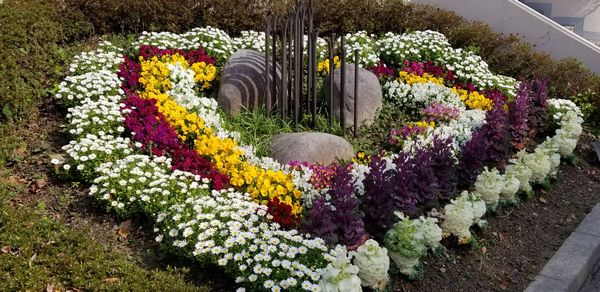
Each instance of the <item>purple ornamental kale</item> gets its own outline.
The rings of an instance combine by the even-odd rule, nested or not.
[[[395,220],[393,212],[397,210],[395,202],[393,202],[393,193],[388,188],[388,180],[390,176],[396,170],[390,170],[386,171],[386,161],[382,159],[382,154],[372,156],[369,166],[370,171],[365,177],[363,182],[365,191],[361,203],[361,209],[365,214],[365,227],[369,233],[377,238],[382,238],[384,233],[392,226]],[[410,205],[414,206],[417,200],[410,200]]]
[[[527,137],[529,129],[528,125],[529,109],[529,97],[531,90],[531,85],[527,82],[521,82],[517,95],[514,101],[509,104],[510,120],[510,131],[512,138],[513,143],[517,144],[524,143],[526,137]]]
[[[359,201],[355,195],[354,180],[348,169],[344,167],[337,167],[333,180],[332,188],[328,192],[331,198],[329,203],[322,197],[318,198],[312,207],[305,216],[303,224],[304,230],[314,235],[322,238],[329,244],[342,244],[348,246],[354,246],[364,239],[366,234],[363,219],[364,215],[359,209]]]

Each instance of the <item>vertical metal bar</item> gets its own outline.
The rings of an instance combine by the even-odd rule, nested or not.
[[[345,98],[346,73],[346,58],[345,41],[344,36],[342,33],[340,42],[341,50],[340,56],[341,62],[341,71],[340,90],[340,94],[339,98],[340,104],[340,124],[342,129],[345,129],[345,102],[344,104]]]
[[[330,130],[333,124],[333,109],[334,87],[334,81],[335,67],[334,60],[335,38],[335,33],[332,33],[330,37],[329,46],[329,82],[330,86],[329,95],[329,122]]]
[[[294,65],[293,61],[294,45],[294,37],[293,16],[291,16],[289,22],[289,39],[288,62],[289,66],[288,71],[288,99],[286,100],[288,117],[292,117],[292,113],[293,83],[293,75]]]
[[[310,67],[312,68],[311,73],[310,95],[311,105],[312,123],[313,127],[316,127],[317,109],[316,82],[317,76],[317,52],[316,45],[318,36],[318,32],[313,32],[312,35],[311,46],[312,54],[310,62]]]
[[[269,38],[271,29],[270,24],[271,26],[270,20],[268,15],[267,17],[265,32],[265,75],[264,102],[265,108],[267,112],[267,116],[270,115],[270,107],[269,107],[271,99],[270,90],[270,73],[269,50]],[[259,106],[261,105],[259,102]],[[259,98],[261,97],[256,97]]]
[[[353,121],[354,127],[353,132],[355,139],[358,135],[358,95],[359,73],[359,49],[356,48],[354,51],[355,70],[354,81],[354,117]]]
[[[273,18],[273,22],[272,41],[272,84],[271,93],[272,99],[268,106],[269,108],[269,112],[270,112],[274,109],[273,103],[277,103],[277,43],[276,38],[277,34],[276,32],[277,20],[274,16]]]
[[[279,105],[282,119],[285,118],[286,112],[286,105],[285,103],[287,99],[287,67],[287,23],[282,23],[281,40],[281,80]]]
[[[298,120],[299,102],[301,94],[301,61],[300,63],[302,52],[302,39],[303,35],[300,29],[299,19],[302,11],[296,11],[295,19],[295,27],[294,62],[295,60],[294,69],[294,118],[294,127],[298,130]]]

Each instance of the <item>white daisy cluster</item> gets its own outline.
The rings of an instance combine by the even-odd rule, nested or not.
[[[94,101],[102,97],[111,100],[119,100],[123,98],[124,92],[121,88],[121,81],[115,72],[109,71],[105,68],[101,68],[97,71],[90,71],[80,75],[68,76],[59,84],[59,88],[56,97],[58,99],[67,106],[72,106],[80,104],[86,99]]]
[[[383,290],[380,288],[385,287],[389,279],[389,275],[388,272],[390,264],[387,249],[379,246],[379,244],[374,239],[369,239],[354,252],[353,253],[354,258],[353,262],[359,269],[358,275],[361,280],[361,285],[376,290]]]
[[[222,124],[222,119],[218,112],[218,104],[215,99],[202,96],[197,93],[195,78],[195,72],[191,69],[184,68],[181,64],[177,63],[178,64],[167,64],[170,73],[169,78],[173,87],[166,93],[175,101],[180,105],[189,110],[198,114],[198,116],[202,117],[206,125],[220,132],[224,131],[221,126]]]
[[[133,43],[133,48],[138,48],[142,45],[150,45],[155,46],[161,49],[178,48],[184,50],[196,49],[202,47],[206,53],[217,58],[217,64],[220,66],[224,64],[231,55],[235,52],[236,48],[232,38],[225,31],[208,26],[201,28],[195,28],[188,32],[182,34],[178,34],[167,32],[143,32],[139,39]]]
[[[420,273],[421,260],[427,253],[428,249],[437,249],[441,247],[440,242],[442,239],[442,230],[437,223],[437,219],[433,218],[425,218],[422,216],[417,219],[411,219],[400,212],[394,213],[399,217],[400,221],[395,224],[384,236],[384,242],[391,258],[402,273],[412,278],[418,277]]]
[[[121,134],[124,130],[123,123],[125,119],[123,115],[129,110],[122,109],[125,105],[119,102],[121,96],[111,96],[107,98],[103,96],[98,98],[97,100],[87,99],[82,100],[81,104],[77,106],[68,108],[68,113],[66,117],[69,121],[69,133],[76,137],[87,134],[97,134],[101,132],[108,134]]]
[[[233,39],[233,42],[237,50],[238,49],[248,49],[261,52],[265,52],[265,32],[263,31],[258,32],[258,31],[251,30],[249,31],[242,31],[240,36]],[[268,49],[271,50],[271,48]]]
[[[399,107],[406,108],[408,113],[417,114],[419,110],[437,101],[445,105],[456,107],[464,110],[465,106],[458,95],[449,88],[445,86],[429,82],[430,83],[415,83],[411,85],[397,81],[399,80],[395,80],[387,81],[383,86],[384,99],[392,102]]]
[[[97,134],[86,134],[64,146],[62,148],[70,158],[71,162],[62,166],[65,170],[69,170],[72,164],[83,178],[90,181],[93,180],[96,174],[96,168],[102,163],[108,161],[113,161],[124,157],[132,153],[132,144],[129,138],[124,138],[117,136],[106,134],[102,131]]]
[[[429,60],[440,63],[447,48],[452,47],[444,35],[438,32],[428,30],[426,31],[416,31],[412,33],[400,34],[389,32],[377,41],[377,45],[379,52],[381,58],[391,64],[402,65],[405,60]]]
[[[84,52],[76,56],[69,67],[69,72],[72,74],[82,74],[87,72],[105,70],[116,70],[121,63],[123,63],[123,49],[113,46],[110,42],[106,41],[99,44],[99,48],[94,51],[88,52]]]
[[[131,155],[117,161],[104,163],[98,169],[100,176],[94,180],[95,185],[91,186],[91,194],[102,200],[108,201],[109,205],[122,215],[142,212],[156,216],[156,240],[167,243],[196,257],[214,262],[237,276],[237,282],[259,289],[268,289],[275,287],[300,290],[306,286],[308,291],[317,290],[320,277],[319,269],[325,266],[327,261],[323,255],[328,251],[322,239],[304,237],[294,230],[288,231],[281,230],[277,223],[269,223],[266,207],[254,203],[249,195],[236,192],[232,189],[219,191],[209,189],[209,181],[196,175],[181,171],[172,171],[169,159],[162,157],[151,157],[144,155]]]
[[[106,201],[107,205],[122,217],[143,211],[149,214],[154,214],[171,203],[182,201],[186,198],[204,196],[209,194],[209,180],[193,174],[176,170],[172,172],[170,159],[163,157],[152,157],[144,155],[129,155],[122,159],[101,164],[97,169],[99,176],[93,180],[94,184],[90,189],[90,194],[95,196],[102,201]]]
[[[374,34],[369,35],[366,31],[360,31],[355,33],[349,33],[345,35],[345,41],[346,61],[350,63],[355,63],[354,56],[355,55],[354,50],[357,49],[359,50],[359,66],[364,68],[365,67],[375,66],[380,62],[379,55],[377,51],[375,36]],[[337,41],[340,41],[339,37]]]
[[[389,32],[384,35],[384,37],[378,40],[377,45],[379,52],[381,58],[391,64],[401,65],[405,60],[422,61],[426,61],[430,60],[453,71],[456,76],[460,78],[471,82],[476,86],[480,88],[496,88],[501,90],[509,96],[515,96],[518,83],[513,78],[495,74],[490,71],[487,64],[478,56],[472,52],[461,49],[453,49],[444,35],[438,32],[428,30],[399,35]]]

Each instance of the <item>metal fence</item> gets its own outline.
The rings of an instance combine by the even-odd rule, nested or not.
[[[264,100],[268,115],[279,113],[281,117],[293,119],[294,126],[297,130],[299,122],[305,114],[310,114],[312,119],[312,126],[316,127],[318,111],[317,113],[317,45],[318,33],[313,25],[314,13],[314,1],[297,0],[294,6],[290,10],[286,18],[282,19],[280,26],[278,28],[278,19],[273,15],[267,15],[265,23],[265,89],[266,95]],[[329,64],[329,83],[328,118],[330,127],[334,124],[333,109],[335,70],[334,60],[336,51],[340,51],[340,88],[338,97],[340,106],[339,122],[343,130],[346,128],[346,118],[344,110],[346,89],[346,55],[344,35],[342,34],[338,43],[334,32],[328,38]],[[355,68],[353,126],[353,134],[357,136],[358,124],[357,118],[358,104],[358,68]],[[354,49],[354,62],[358,65],[359,55],[359,50]],[[281,67],[281,78],[277,79],[277,64]],[[305,52],[305,37],[307,47]]]

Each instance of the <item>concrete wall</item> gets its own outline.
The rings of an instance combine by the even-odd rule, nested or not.
[[[453,11],[469,20],[479,20],[487,23],[495,30],[499,32],[516,34],[522,37],[525,42],[532,44],[535,50],[548,52],[553,57],[559,59],[567,57],[575,57],[593,71],[600,74],[600,48],[585,39],[535,11],[526,5],[516,0],[411,0],[415,3],[428,4]]]
[[[547,17],[564,26],[572,30],[579,35],[600,46],[600,0],[520,0],[520,1]]]

